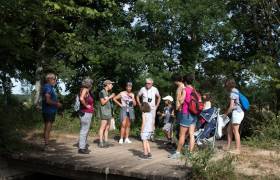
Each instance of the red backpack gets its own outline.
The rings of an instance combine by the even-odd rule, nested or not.
[[[193,89],[190,96],[191,96],[190,101],[188,107],[189,107],[189,111],[191,114],[198,115],[200,114],[204,107],[204,103],[202,102],[201,95],[194,89]]]

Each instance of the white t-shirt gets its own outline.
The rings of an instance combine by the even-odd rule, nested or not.
[[[142,95],[143,101],[143,102],[147,102],[150,106],[152,109],[156,107],[156,103],[155,105],[156,101],[155,102],[156,98],[156,95],[159,95],[159,92],[157,88],[152,86],[150,89],[146,89],[146,87],[142,87],[139,92],[138,95],[140,98]]]
[[[203,110],[206,110],[211,108],[211,102],[210,101],[206,101],[204,104],[204,106]]]

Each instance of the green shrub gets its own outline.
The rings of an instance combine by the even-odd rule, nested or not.
[[[249,137],[246,137],[245,142],[245,144],[256,147],[267,148],[269,149],[274,148],[278,148],[280,144],[280,117],[276,115],[269,111],[265,111],[260,113],[259,117],[262,121],[255,124],[254,130],[253,134]]]
[[[187,150],[185,154],[186,160],[186,164],[187,164],[191,166],[191,179],[207,179],[211,180],[218,179],[235,179],[234,169],[233,160],[234,162],[234,157],[229,155],[227,155],[223,158],[219,160],[215,160],[213,159],[214,155],[214,150],[209,148],[206,148],[193,153],[189,153]]]

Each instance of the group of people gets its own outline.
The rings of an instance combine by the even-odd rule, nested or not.
[[[195,89],[193,85],[195,80],[194,75],[190,74],[185,76],[175,75],[171,79],[177,87],[175,103],[172,96],[167,96],[163,98],[165,106],[162,111],[158,110],[161,101],[161,97],[159,92],[151,78],[147,78],[145,82],[145,86],[141,88],[136,97],[132,90],[133,84],[127,81],[125,90],[116,95],[112,91],[114,85],[114,81],[106,80],[103,83],[103,89],[99,92],[100,110],[99,147],[101,148],[108,147],[108,134],[113,116],[113,102],[120,107],[120,119],[121,123],[119,144],[132,143],[129,137],[131,123],[135,118],[135,107],[138,105],[142,113],[141,139],[143,142],[143,152],[142,159],[151,159],[152,157],[149,141],[153,135],[155,128],[155,120],[157,115],[164,120],[163,130],[168,141],[166,142],[171,142],[174,122],[179,125],[179,136],[176,151],[168,157],[175,159],[180,157],[187,137],[189,140],[189,145],[188,147],[190,152],[194,151],[195,141],[194,133],[199,123],[199,115],[191,113],[189,109],[192,93]],[[94,111],[94,98],[91,92],[93,81],[89,78],[85,78],[82,82],[78,96],[80,104],[79,114],[80,122],[80,132],[78,144],[78,153],[85,154],[90,154],[88,147],[87,140],[92,118]],[[230,150],[233,134],[236,142],[236,153],[240,153],[241,149],[239,130],[239,126],[244,117],[244,112],[239,101],[238,89],[236,89],[236,82],[232,79],[228,79],[225,83],[225,87],[229,94],[229,105],[224,112],[224,116],[231,116],[231,121],[227,128],[227,143],[226,150]],[[45,123],[44,130],[44,144],[46,149],[50,148],[49,143],[50,132],[56,115],[57,109],[63,105],[58,101],[54,88],[57,80],[55,74],[49,73],[46,77],[46,83],[43,88],[42,97],[42,106],[43,118]],[[209,93],[203,94],[204,110],[211,107]]]

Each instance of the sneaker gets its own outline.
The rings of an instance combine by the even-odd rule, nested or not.
[[[181,154],[177,152],[176,152],[168,157],[171,159],[179,159],[181,156]]]
[[[142,154],[139,158],[142,160],[148,160],[149,159],[148,155]]]
[[[52,147],[48,146],[50,145],[45,145],[44,147],[44,151],[47,151],[52,152],[56,151],[56,149]]]
[[[103,142],[99,142],[99,145],[97,145],[101,148],[104,148],[104,143]]]
[[[90,150],[86,149],[79,149],[78,152],[80,154],[89,154],[90,152]]]
[[[119,141],[119,144],[123,144],[124,142],[122,137]]]
[[[149,159],[152,159],[152,154],[151,153],[147,153],[149,154],[147,155]]]
[[[199,146],[203,145],[203,144],[199,138],[197,141],[197,145]]]
[[[104,141],[104,147],[109,147],[110,145],[108,141]]]
[[[131,144],[133,142],[131,141],[130,141],[127,137],[125,140],[125,143]]]

